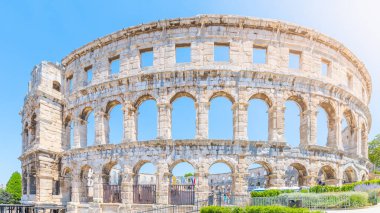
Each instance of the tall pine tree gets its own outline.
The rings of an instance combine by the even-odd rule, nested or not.
[[[12,203],[19,203],[21,199],[22,193],[22,181],[21,176],[19,172],[14,172],[11,176],[9,180],[6,185],[6,189],[5,191],[12,195]]]

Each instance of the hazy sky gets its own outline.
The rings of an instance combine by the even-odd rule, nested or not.
[[[187,17],[202,14],[231,14],[284,20],[315,29],[340,41],[345,45],[365,63],[372,77],[373,86],[372,97],[370,106],[372,114],[372,125],[370,139],[380,132],[379,119],[379,88],[380,30],[380,1],[359,0],[355,1],[343,0],[287,1],[283,0],[273,1],[231,0],[153,1],[142,0],[136,1],[59,1],[55,0],[37,1],[10,1],[2,0],[0,4],[0,67],[1,72],[0,87],[0,141],[1,145],[0,154],[0,183],[5,183],[13,171],[20,170],[20,164],[18,159],[21,149],[21,125],[19,113],[27,90],[27,83],[33,66],[43,60],[58,61],[73,50],[99,37],[127,27],[139,24],[168,18]]]

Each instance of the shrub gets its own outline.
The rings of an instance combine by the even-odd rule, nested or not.
[[[331,192],[329,193],[307,193],[309,194],[301,193],[297,193],[285,194],[279,195],[279,198],[286,198],[291,200],[295,200],[302,199],[302,205],[307,207],[316,208],[332,208],[355,207],[362,207],[368,205],[368,194],[363,192]]]
[[[274,197],[279,195],[283,193],[291,193],[295,191],[293,190],[284,190],[272,189],[268,189],[270,190],[260,191],[252,191],[251,193],[251,197]]]
[[[303,208],[295,208],[280,206],[249,206],[244,208],[236,207],[227,207],[213,206],[209,206],[207,207],[202,207],[200,212],[203,213],[280,213],[278,212],[285,213],[317,213],[320,211],[310,211],[309,209]]]

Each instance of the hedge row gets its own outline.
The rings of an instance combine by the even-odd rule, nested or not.
[[[280,213],[278,212],[285,213],[320,213],[320,211],[312,211],[308,209],[304,208],[295,208],[279,206],[249,206],[244,208],[238,207],[227,207],[213,206],[209,206],[207,207],[202,207],[200,211],[202,213]]]
[[[282,194],[277,197],[282,198],[287,198],[287,200],[302,200],[302,206],[306,207],[315,208],[335,208],[352,207],[354,208],[368,206],[368,194],[364,192],[334,192],[332,193],[296,193]]]
[[[353,191],[355,186],[360,185],[379,184],[380,186],[380,179],[378,179],[374,180],[364,181],[347,184],[345,184],[341,186],[314,186],[309,189],[310,192],[318,193],[333,192],[342,192]]]
[[[268,189],[270,190],[260,191],[252,191],[251,193],[251,197],[275,197],[283,193],[291,193],[295,191],[293,190],[284,190],[272,189]]]

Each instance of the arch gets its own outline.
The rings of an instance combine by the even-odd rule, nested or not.
[[[190,161],[186,159],[179,159],[177,160],[176,160],[173,162],[168,166],[169,172],[173,172],[171,171],[178,165],[182,163],[186,163],[191,165],[194,169],[195,172],[196,168],[193,162]]]
[[[33,142],[36,136],[37,120],[37,118],[36,113],[33,113],[31,117],[30,132],[31,141]]]
[[[62,197],[63,202],[70,202],[71,200],[71,191],[72,181],[73,177],[72,170],[70,167],[66,167],[62,170],[61,174],[62,180],[61,185],[62,191],[61,189]]]
[[[258,99],[263,101],[267,104],[268,108],[272,107],[273,103],[271,99],[272,98],[268,98],[270,97],[264,93],[258,93],[254,94],[250,97],[248,101],[255,99]]]
[[[347,121],[348,126],[349,124],[351,131],[351,135],[352,133],[352,132],[355,128],[355,123],[356,123],[355,119],[351,110],[347,109],[343,112],[343,115],[346,119]]]
[[[291,164],[290,164],[285,172],[285,185],[289,187],[296,186],[302,186],[306,185],[306,178],[308,175],[307,170],[305,166],[299,163],[293,163]]]
[[[273,171],[271,167],[268,162],[262,161],[255,161],[248,166],[248,172],[247,170],[248,176],[247,180],[248,182],[248,191],[251,191],[257,188],[265,188],[270,186],[270,177]]]
[[[196,132],[196,112],[194,99],[185,95],[176,97],[176,99],[171,102],[172,109],[171,114],[171,134],[173,140],[182,139],[194,139]]]
[[[107,104],[105,109],[105,113],[109,115],[109,114],[115,106],[122,104],[117,100],[111,100],[113,101],[109,101]]]
[[[65,142],[64,146],[66,150],[67,150],[74,147],[74,140],[73,142],[74,137],[73,130],[73,124],[71,115],[67,115],[64,120]]]
[[[324,110],[327,115],[327,139],[326,146],[332,147],[330,146],[336,146],[336,132],[335,134],[336,126],[336,111],[332,103],[326,101],[322,101],[319,103],[319,107],[320,107]]]
[[[28,122],[25,122],[23,130],[23,140],[24,150],[25,148],[25,147],[29,145],[29,126]]]
[[[94,193],[93,185],[94,187],[93,172],[91,166],[87,165],[87,164],[81,167],[80,176],[81,184],[79,189],[81,202],[92,202]]]
[[[231,173],[235,173],[235,166],[232,164],[234,163],[232,163],[227,160],[221,159],[219,159],[211,163],[208,169],[209,171],[210,169],[213,165],[214,165],[218,163],[221,163],[227,165],[231,171]]]
[[[157,102],[156,98],[149,94],[145,94],[137,98],[135,102],[134,101],[134,106],[137,110],[139,108],[142,103],[148,100],[155,100],[153,101]]]
[[[292,99],[288,99],[285,103],[284,121],[285,127],[285,137],[288,144],[292,147],[297,147],[303,144],[307,144],[306,143],[302,141],[306,139],[302,137],[306,135],[306,133],[302,131],[302,119],[304,119],[302,111],[302,106],[296,101],[295,101],[291,98]]]
[[[80,115],[80,118],[85,121],[89,118],[88,117],[91,113],[92,111],[93,113],[93,108],[89,106],[88,106],[86,107],[82,110],[82,111]]]
[[[119,143],[123,140],[124,132],[124,112],[123,112],[121,103],[117,100],[113,100],[108,102],[105,109],[105,113],[107,114],[105,122],[106,142],[108,144],[115,144]]]
[[[158,175],[156,166],[154,164],[147,160],[140,160],[133,168],[134,174],[133,197],[133,201],[134,203],[145,204],[149,204],[156,203],[156,187]],[[144,167],[145,166],[149,167],[150,166],[154,168],[150,168],[146,169],[149,170],[144,172],[141,171]]]
[[[235,101],[234,97],[230,94],[224,91],[218,91],[216,92],[215,92],[210,96],[209,101],[210,102],[214,99],[220,97],[224,97],[228,99],[232,104],[236,102]]]
[[[317,181],[319,185],[335,185],[336,183],[336,172],[334,168],[333,170],[333,167],[329,165],[325,165],[321,167],[318,173],[318,177]]]
[[[229,140],[233,139],[233,129],[234,113],[232,109],[234,103],[227,97],[221,96],[213,97],[210,103],[210,107],[208,115],[208,119],[209,139],[220,139]]]
[[[341,133],[341,142],[343,146],[345,152],[349,153],[350,154],[356,154],[357,146],[356,140],[355,138],[354,131],[356,128],[356,123],[352,112],[348,109],[345,109],[343,113],[342,123],[341,128],[342,126]]]
[[[208,169],[208,174],[209,172],[208,179],[209,191],[213,193],[217,192],[221,192],[223,195],[228,197],[234,190],[234,185],[235,183],[233,174],[234,168],[230,162],[223,160],[217,160],[212,163]],[[217,172],[211,171],[213,170],[217,170]]]
[[[191,99],[195,102],[197,102],[196,98],[195,97],[195,96],[190,93],[185,91],[180,91],[182,92],[178,92],[173,95],[170,99],[170,103],[172,104],[175,100],[176,102],[176,99],[183,97],[187,97]]]
[[[343,179],[343,184],[356,182],[358,179],[357,171],[352,166],[348,166],[345,170],[344,168],[343,176],[342,181]]]
[[[138,141],[151,140],[153,140],[157,138],[157,133],[158,113],[158,109],[156,100],[151,96],[144,96],[139,99],[142,102],[139,102],[137,110],[138,114],[137,115],[137,137]]]
[[[291,101],[295,102],[298,106],[301,112],[305,112],[307,110],[307,106],[306,102],[305,102],[303,97],[300,95],[292,95],[287,98],[287,101]]]
[[[249,101],[248,109],[248,136],[249,140],[260,141],[266,141],[268,140],[269,130],[269,108],[271,105],[271,103],[268,97],[264,94],[260,93],[261,94],[256,94],[251,97]]]
[[[121,203],[121,193],[122,173],[122,169],[120,165],[115,161],[111,161],[103,166],[103,173],[102,178],[103,176],[103,202],[108,203]]]

